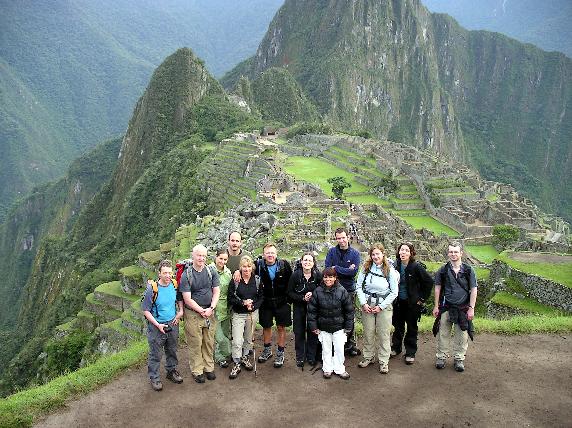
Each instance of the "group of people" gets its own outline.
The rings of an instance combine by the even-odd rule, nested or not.
[[[189,265],[184,268],[179,283],[175,280],[172,263],[166,259],[160,263],[157,281],[149,281],[142,302],[142,310],[148,322],[147,335],[149,345],[148,372],[152,388],[159,391],[163,388],[158,368],[164,350],[167,380],[180,384],[184,380],[177,370],[177,344],[180,320],[184,317],[185,334],[189,350],[189,361],[193,379],[198,383],[216,379],[215,366],[230,367],[229,379],[237,379],[242,369],[252,371],[257,363],[265,363],[274,356],[273,366],[280,369],[285,363],[286,327],[293,326],[296,361],[297,367],[316,366],[320,360],[324,379],[335,375],[347,380],[350,376],[345,367],[345,355],[354,356],[363,355],[357,367],[364,368],[378,361],[380,374],[389,373],[389,360],[405,351],[404,362],[409,365],[414,364],[417,350],[418,323],[433,288],[435,292],[433,314],[436,319],[433,330],[437,338],[436,369],[444,369],[448,356],[453,355],[455,371],[464,372],[464,363],[477,295],[477,284],[474,270],[462,261],[462,246],[456,241],[448,246],[448,262],[431,277],[423,264],[417,261],[413,243],[400,243],[393,262],[382,244],[372,244],[365,262],[361,264],[359,252],[349,244],[347,230],[340,228],[335,231],[336,245],[327,252],[324,271],[319,271],[313,252],[304,253],[293,269],[288,261],[278,257],[276,244],[266,243],[262,256],[255,259],[242,248],[242,237],[237,231],[229,234],[227,248],[217,251],[213,264],[206,266],[207,250],[201,243],[193,248]],[[357,347],[354,332],[355,309],[359,306],[363,328],[363,354]],[[262,326],[263,348],[256,359],[253,343],[255,329],[258,322]],[[276,330],[276,349],[272,348],[273,326]]]

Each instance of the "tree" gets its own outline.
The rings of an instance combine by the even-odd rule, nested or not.
[[[493,228],[493,245],[498,248],[505,249],[519,240],[520,236],[520,229],[517,227],[508,224],[506,225],[495,225]]]
[[[348,188],[352,186],[344,177],[338,176],[327,179],[327,182],[332,185],[332,191],[334,195],[337,199],[342,199],[343,192],[345,188]]]

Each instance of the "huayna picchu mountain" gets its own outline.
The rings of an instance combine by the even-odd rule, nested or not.
[[[343,129],[366,129],[377,137],[446,153],[472,164],[487,178],[508,182],[545,208],[572,220],[572,115],[572,60],[559,53],[549,53],[499,34],[482,31],[467,31],[446,15],[432,14],[417,0],[287,0],[272,22],[254,57],[243,62],[221,80],[226,89],[231,90],[241,75],[253,81],[271,67],[283,67],[293,76],[326,120]]]
[[[3,393],[26,384],[36,377],[39,363],[37,359],[53,328],[78,312],[87,294],[100,284],[116,278],[118,268],[131,264],[143,250],[168,240],[180,224],[191,221],[205,210],[205,196],[194,181],[197,168],[210,149],[206,142],[224,138],[234,132],[259,126],[258,122],[230,101],[221,86],[206,70],[203,62],[188,49],[180,49],[166,59],[154,73],[147,89],[137,104],[117,156],[112,154],[112,162],[94,157],[95,167],[105,168],[105,180],[99,181],[100,191],[84,198],[82,211],[69,220],[54,215],[64,208],[57,199],[64,199],[67,181],[55,187],[65,187],[59,193],[47,185],[9,216],[2,233],[3,241],[2,251],[7,255],[6,273],[17,272],[18,266],[25,266],[24,271],[2,286],[3,292],[12,296],[0,302],[0,333],[3,338],[0,388]],[[46,218],[52,213],[52,218],[42,229],[38,215],[44,211]],[[33,244],[33,250],[25,252],[21,242]],[[9,226],[21,224],[16,237]],[[61,219],[68,227],[54,227]]]

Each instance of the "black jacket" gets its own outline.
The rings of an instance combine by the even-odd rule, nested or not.
[[[263,289],[265,307],[276,307],[287,303],[287,291],[289,279],[292,274],[292,270],[289,263],[285,260],[277,259],[276,262],[278,265],[274,281],[271,281],[265,261],[261,258],[256,260],[255,274],[259,275]]]
[[[295,305],[306,306],[307,302],[303,299],[305,294],[308,292],[313,292],[322,281],[322,274],[316,269],[312,269],[311,276],[308,280],[305,277],[302,269],[296,269],[290,278],[287,292],[289,300]]]
[[[347,333],[353,329],[354,319],[354,307],[352,299],[346,289],[337,282],[330,288],[327,287],[323,284],[316,288],[309,302],[307,315],[308,327],[311,331],[318,329],[331,333],[344,329]]]
[[[408,263],[405,269],[405,281],[407,286],[408,298],[409,304],[416,304],[418,300],[425,301],[429,298],[434,282],[432,277],[421,264],[416,261]],[[396,270],[401,273],[401,260],[398,258],[396,265]]]
[[[264,300],[263,295],[263,290],[261,285],[257,285],[254,273],[247,284],[241,279],[238,285],[232,280],[230,281],[228,289],[228,302],[233,312],[242,314],[252,312],[259,309]],[[253,310],[249,312],[243,304],[243,300],[252,299],[253,301]]]

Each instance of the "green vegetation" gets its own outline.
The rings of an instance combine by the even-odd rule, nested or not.
[[[59,377],[44,385],[23,391],[10,396],[0,402],[0,427],[24,427],[31,426],[38,417],[53,411],[63,406],[66,400],[83,395],[114,379],[125,369],[144,361],[148,350],[147,341],[140,341],[121,352],[103,357],[94,363],[64,376]]]
[[[327,181],[330,178],[338,176],[345,178],[348,182],[352,184],[352,190],[356,192],[367,192],[367,187],[354,180],[354,175],[340,168],[335,166],[328,162],[320,159],[305,157],[289,157],[284,166],[285,171],[297,179],[317,184],[323,192],[332,197],[333,195],[331,188]]]
[[[510,225],[495,225],[493,228],[493,245],[499,249],[503,250],[509,247],[513,244],[517,242],[520,237],[520,228]]]
[[[500,291],[495,294],[491,300],[491,302],[504,306],[506,306],[534,314],[555,316],[558,315],[562,315],[562,312],[556,309],[539,303],[535,300],[528,298],[520,298],[506,292]]]
[[[45,375],[49,378],[53,378],[66,372],[70,372],[79,368],[84,348],[90,338],[90,334],[80,331],[75,331],[70,334],[63,337],[51,340],[46,346],[47,359],[45,369]]]
[[[337,199],[342,199],[343,193],[346,188],[352,187],[352,184],[348,182],[345,178],[340,176],[335,176],[337,177],[332,177],[327,179],[327,183],[331,184],[332,186],[331,190],[334,195]]]
[[[526,315],[528,316],[518,316],[505,320],[496,320],[476,317],[474,321],[475,330],[477,334],[482,333],[507,334],[511,335],[518,334],[549,333],[565,333],[572,331],[572,317],[567,316]],[[435,318],[427,316],[423,316],[418,329],[422,332],[430,332]]]
[[[331,134],[334,132],[333,128],[329,125],[324,123],[316,122],[301,122],[295,124],[289,128],[285,138],[290,139],[297,135],[312,134]]]
[[[518,261],[510,257],[510,253],[504,251],[497,256],[497,259],[502,261],[516,269],[517,269],[523,272],[539,276],[556,282],[572,288],[572,262],[555,263],[553,262],[530,262],[530,263]]]
[[[468,252],[482,262],[487,263],[491,263],[496,257],[499,253],[494,246],[490,245],[466,245],[465,248],[465,252]]]
[[[430,216],[403,216],[402,219],[416,229],[420,229],[424,228],[438,235],[443,234],[452,237],[457,237],[461,235],[458,232],[447,226]]]
[[[291,124],[305,120],[308,121],[315,121],[319,119],[319,116],[315,106],[309,101],[294,78],[288,70],[284,68],[270,68],[261,74],[252,84],[253,97],[255,102],[256,108],[261,112],[263,119],[280,121],[286,124]]]

